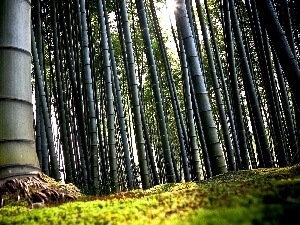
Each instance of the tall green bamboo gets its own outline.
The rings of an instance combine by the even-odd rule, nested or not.
[[[41,126],[40,134],[41,138],[41,142],[42,158],[42,166],[41,168],[43,173],[44,173],[49,176],[50,175],[50,171],[49,158],[52,158],[48,156],[50,155],[48,151],[47,137],[46,135],[44,122],[42,109],[40,103],[40,108],[38,113],[39,113],[40,120],[41,122],[40,126]]]
[[[172,160],[171,156],[171,152],[167,127],[166,125],[165,110],[163,106],[163,99],[160,88],[161,87],[158,76],[157,71],[158,70],[156,64],[153,51],[151,44],[151,40],[146,13],[143,1],[136,1],[136,4],[138,12],[139,21],[145,48],[151,80],[151,83],[155,100],[156,109],[157,113],[159,128],[161,141],[166,167],[166,171],[167,181],[171,183],[175,181],[175,174]]]
[[[222,127],[222,131],[227,155],[228,165],[229,170],[234,171],[236,170],[236,163],[234,157],[232,145],[228,126],[224,108],[223,103],[222,94],[220,88],[219,82],[217,77],[216,70],[213,57],[208,35],[206,25],[204,18],[204,16],[201,5],[199,0],[196,0],[196,4],[202,32],[203,39],[205,47],[208,62],[210,70],[210,74],[212,79],[216,102],[220,118],[221,125]]]
[[[198,104],[196,98],[194,87],[193,88],[191,76],[189,76],[190,89],[191,95],[192,105],[195,118],[194,118],[196,125],[199,139],[201,146],[201,150],[202,154],[201,159],[203,160],[205,169],[205,178],[207,179],[212,177],[213,175],[210,161],[210,157],[208,152],[208,148],[206,144],[205,136],[204,135],[203,128],[201,120],[200,115]]]
[[[38,91],[40,96],[42,113],[44,124],[45,125],[46,137],[48,141],[47,143],[53,143],[53,137],[51,121],[49,111],[47,105],[46,99],[43,82],[43,75],[41,70],[40,69],[40,65],[38,57],[35,39],[33,31],[32,30],[31,39],[31,44],[33,59],[34,64],[35,80],[38,86]],[[53,177],[57,180],[60,180],[60,176],[58,164],[57,157],[53,144],[48,145],[50,158],[51,160],[51,172],[53,173]]]
[[[238,52],[241,61],[240,61],[243,74],[244,82],[244,86],[248,89],[249,93],[249,107],[252,107],[252,112],[254,117],[254,121],[257,129],[259,140],[264,159],[264,163],[266,167],[273,167],[273,161],[271,156],[270,147],[267,140],[263,120],[259,104],[256,93],[255,92],[254,83],[248,62],[245,49],[242,38],[241,32],[238,21],[236,11],[233,0],[228,0],[230,8],[230,11],[232,26]]]
[[[134,188],[133,174],[132,173],[128,143],[127,133],[126,128],[124,112],[121,93],[116,63],[115,56],[109,24],[107,12],[106,5],[105,1],[102,1],[105,24],[106,27],[107,39],[109,47],[111,64],[113,76],[112,78],[113,80],[113,88],[115,99],[117,110],[117,115],[119,122],[121,137],[122,141],[122,145],[124,153],[125,168],[127,179],[127,185],[130,190]],[[99,16],[102,15],[101,12],[101,6],[99,6]],[[100,4],[100,1],[97,3]]]
[[[106,87],[105,89],[106,93],[107,124],[108,132],[108,142],[107,142],[109,149],[109,159],[111,179],[111,188],[115,191],[119,190],[118,178],[117,173],[117,160],[116,151],[115,144],[116,146],[115,139],[115,129],[114,120],[115,116],[114,111],[113,93],[112,76],[109,47],[108,45],[107,34],[103,9],[102,2],[98,0],[98,10],[100,26],[101,45],[103,57],[104,71]]]
[[[289,2],[291,1],[285,0],[280,0],[280,6],[279,4],[280,9],[282,12],[284,18],[283,19],[284,23],[284,27],[288,42],[292,51],[296,58],[297,56],[295,46],[293,30],[292,24],[290,11],[289,6]],[[299,4],[298,7],[299,9]]]
[[[180,38],[179,43],[179,44],[181,52],[181,61],[182,71],[184,90],[186,109],[187,131],[188,129],[189,143],[191,160],[190,161],[191,173],[191,177],[193,181],[200,181],[201,177],[200,176],[200,166],[199,151],[195,126],[194,116],[192,103],[191,96],[191,90],[188,67],[187,65],[186,56],[184,50],[183,44],[181,39]]]
[[[290,162],[292,164],[298,163],[300,158],[299,155],[297,142],[297,138],[296,134],[294,121],[288,96],[288,94],[286,86],[286,81],[285,83],[283,72],[280,64],[274,49],[272,51],[274,63],[277,75],[278,83],[281,95],[282,107],[284,112],[286,123],[287,129],[289,142],[289,146],[291,150],[290,155],[291,153],[291,157]]]
[[[64,9],[62,5],[60,10],[65,11],[64,18],[66,22],[70,26],[66,26],[65,23],[62,23],[62,30],[65,31],[65,35],[62,35],[65,46],[65,52],[66,50],[65,56],[68,68],[70,84],[71,88],[72,98],[74,102],[74,107],[73,111],[76,116],[76,123],[77,127],[76,128],[79,132],[78,136],[79,150],[81,153],[80,162],[81,160],[82,173],[85,174],[86,172],[86,180],[83,182],[91,186],[92,181],[91,176],[91,170],[90,161],[87,143],[86,126],[84,123],[84,119],[83,108],[81,98],[82,92],[81,88],[76,88],[80,86],[81,82],[76,77],[80,71],[77,71],[76,66],[79,63],[76,63],[76,46],[78,43],[76,40],[76,36],[73,31],[76,30],[76,23],[74,23],[74,17],[71,8],[70,4],[66,4]]]
[[[143,188],[146,189],[150,187],[149,176],[147,166],[147,162],[145,148],[145,142],[143,136],[143,131],[140,112],[141,113],[139,97],[139,93],[138,84],[136,78],[134,64],[135,66],[134,60],[131,36],[130,31],[127,12],[126,5],[124,0],[120,0],[118,5],[120,10],[121,18],[121,22],[124,35],[126,51],[127,55],[128,73],[129,84],[131,103],[133,110],[134,128],[136,145],[138,156],[140,172],[142,183]]]
[[[271,0],[255,0],[259,14],[262,19],[263,23],[267,30],[269,37],[271,43],[276,53],[280,63],[282,67],[294,97],[295,101],[295,107],[299,115],[300,109],[300,91],[299,87],[300,83],[300,70],[298,61],[292,50],[290,46],[286,35],[280,23],[275,9]]]
[[[40,108],[40,103],[38,91],[37,92],[38,88],[36,84],[35,86],[35,103],[36,101],[35,110],[35,134],[36,150],[39,162],[40,167],[42,170],[42,150],[41,133],[41,125]]]
[[[77,2],[80,7],[80,11],[77,13],[80,13],[81,25],[82,33],[81,31],[82,48],[83,66],[84,84],[85,88],[84,89],[87,100],[88,125],[87,123],[89,138],[90,161],[91,165],[91,174],[93,185],[94,192],[98,194],[99,188],[99,182],[98,159],[98,153],[97,132],[95,108],[95,103],[93,91],[93,84],[90,63],[90,53],[88,39],[88,34],[86,18],[85,0],[80,0],[80,4],[77,0]]]
[[[41,79],[43,80],[42,85],[43,91],[41,92],[36,88],[36,93],[43,96],[39,99],[39,103],[41,107],[40,114],[42,123],[40,127],[41,138],[42,144],[42,153],[43,157],[42,162],[42,171],[48,174],[54,174],[53,176],[59,179],[58,172],[54,170],[58,170],[57,165],[55,168],[52,163],[51,172],[49,165],[49,157],[48,148],[50,153],[50,158],[56,160],[57,157],[54,148],[54,143],[52,129],[52,125],[51,125],[49,111],[51,110],[50,108],[48,96],[47,82],[43,82],[46,80],[45,60],[44,51],[42,30],[41,11],[40,1],[33,1],[33,5],[34,7],[32,19],[33,26],[36,43],[36,48],[39,66],[41,68],[34,68],[41,71]],[[37,87],[38,89],[40,85],[37,81],[39,75],[36,72],[35,76]],[[48,119],[43,118],[45,117],[49,117]]]
[[[196,98],[198,105],[206,143],[207,146],[213,175],[215,175],[227,172],[226,164],[219,140],[217,131],[215,123],[213,117],[207,91],[206,89],[204,80],[200,65],[200,63],[196,49],[195,43],[193,39],[191,28],[188,21],[187,13],[184,1],[180,0],[176,0],[177,7],[175,11],[175,16],[181,35],[179,38],[182,38],[187,59],[187,63],[190,71],[191,77],[195,91]]]
[[[231,85],[232,99],[234,112],[236,123],[236,127],[240,151],[241,162],[240,169],[249,169],[249,161],[247,149],[247,142],[245,133],[245,129],[243,121],[242,108],[241,109],[240,91],[238,85],[236,70],[235,56],[233,42],[231,25],[230,18],[230,14],[228,2],[225,0],[223,1],[224,13],[224,29],[226,45],[226,49],[228,61],[229,80]]]
[[[63,85],[62,74],[60,68],[60,59],[58,33],[57,19],[56,6],[56,1],[54,0],[51,5],[51,13],[53,37],[54,50],[55,70],[55,71],[57,86],[58,111],[59,117],[59,122],[61,137],[62,146],[64,159],[64,166],[66,174],[66,180],[64,180],[68,183],[72,183],[73,182],[73,178],[70,158],[72,157],[69,153],[68,137],[67,128],[68,124],[66,122],[65,104],[63,98]]]
[[[284,136],[281,120],[279,113],[278,104],[278,100],[274,75],[272,68],[272,63],[270,57],[270,52],[266,34],[263,27],[261,27],[259,21],[257,13],[255,6],[255,2],[251,3],[252,8],[253,22],[252,29],[254,34],[254,38],[256,41],[256,46],[260,63],[261,68],[263,73],[262,76],[264,80],[265,88],[267,96],[267,100],[271,114],[272,125],[273,127],[274,133],[275,147],[274,145],[276,156],[277,154],[277,160],[280,166],[287,166],[287,160],[285,151],[286,151],[285,143],[282,137]],[[245,1],[248,7],[250,11],[250,1]]]
[[[186,127],[185,127],[183,119],[181,107],[178,98],[176,87],[172,73],[172,71],[168,57],[166,47],[163,39],[160,25],[157,17],[155,5],[153,0],[150,0],[150,9],[153,21],[154,28],[156,37],[158,41],[159,49],[163,63],[164,69],[167,79],[167,83],[170,95],[173,111],[174,116],[176,125],[178,138],[180,149],[180,153],[185,180],[186,181],[190,181],[190,176],[189,172],[187,154],[186,150],[188,142]]]
[[[217,63],[217,67],[222,85],[227,110],[227,114],[229,118],[229,121],[231,125],[232,140],[235,152],[235,160],[237,164],[236,166],[237,168],[241,168],[240,149],[240,147],[238,143],[237,134],[234,116],[232,110],[232,106],[231,101],[229,95],[227,84],[225,80],[224,70],[222,64],[220,55],[216,39],[214,30],[212,24],[210,12],[207,0],[204,0],[205,7],[206,11],[208,24],[211,37],[213,45],[213,48],[215,56]]]

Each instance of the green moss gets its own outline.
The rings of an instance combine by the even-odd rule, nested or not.
[[[286,224],[295,219],[300,208],[300,165],[291,167],[267,169],[260,169],[249,171],[230,172],[199,183],[192,182],[160,185],[147,190],[137,190],[125,192],[121,192],[111,195],[99,197],[85,196],[80,197],[77,201],[39,209],[31,209],[25,206],[7,205],[0,210],[0,224],[125,224],[187,224],[216,225],[253,224],[257,225],[278,224]]]

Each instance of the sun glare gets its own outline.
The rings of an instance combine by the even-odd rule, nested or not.
[[[169,15],[170,18],[172,23],[175,21],[175,17],[174,12],[176,9],[176,5],[177,3],[176,2],[178,1],[174,0],[165,0],[166,10]],[[195,6],[195,1],[192,1],[193,6]],[[200,0],[201,5],[204,1],[205,0]]]
[[[175,20],[175,16],[174,12],[176,7],[176,0],[166,0],[166,11],[168,15],[169,18],[168,18],[167,17],[163,20],[168,20],[169,22],[169,19],[170,19],[173,24],[174,24]]]
[[[166,0],[166,6],[169,13],[170,14],[174,14],[174,12],[176,5],[176,0]]]

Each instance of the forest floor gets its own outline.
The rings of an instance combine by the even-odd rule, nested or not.
[[[85,196],[83,195],[74,201],[58,205],[47,205],[42,208],[32,208],[28,205],[17,202],[11,202],[0,209],[0,224],[28,224],[32,225],[65,224],[145,224],[149,225],[162,224],[178,225],[183,224],[220,225],[248,225],[299,224],[300,202],[300,164],[290,167],[266,169],[258,169],[246,171],[229,172],[198,183],[191,182],[159,185],[147,190],[137,190],[119,193],[107,196],[97,197]]]

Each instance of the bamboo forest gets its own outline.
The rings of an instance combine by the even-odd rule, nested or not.
[[[0,216],[0,224],[152,224],[148,213],[152,213],[153,224],[291,224],[282,221],[300,209],[300,65],[300,5],[298,0],[75,0],[0,0]],[[54,212],[55,207],[63,207],[63,202],[79,201],[74,205],[78,219],[62,222],[55,221],[63,214]],[[241,222],[229,208],[237,206],[231,201],[235,195],[249,204],[249,213],[239,211],[242,218],[251,217],[251,223]],[[120,217],[111,204],[116,200],[123,199],[135,209],[149,206],[143,214],[149,221],[125,206]],[[257,199],[263,199],[261,204],[270,222],[266,223],[253,217],[261,209]],[[207,214],[208,221],[200,220],[199,208],[206,207],[217,210],[213,207],[225,207]],[[250,197],[250,184],[268,196],[258,198]],[[158,210],[161,198],[165,205],[162,210],[164,214],[155,214],[151,208],[154,201]],[[282,210],[265,207],[266,203],[289,205]],[[213,219],[215,215],[231,218],[225,223]],[[92,219],[96,209],[109,211],[99,211],[98,223]],[[23,208],[22,198],[32,206]],[[44,221],[48,212],[54,218]],[[10,207],[21,207],[13,213]],[[177,209],[169,209],[168,201]],[[83,209],[91,216],[83,216]]]

